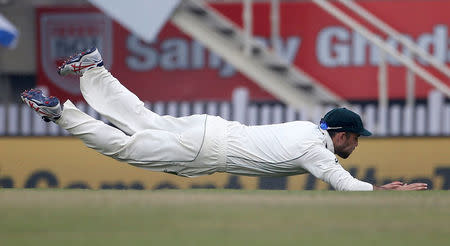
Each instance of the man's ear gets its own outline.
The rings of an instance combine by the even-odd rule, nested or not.
[[[345,142],[346,138],[346,133],[344,132],[337,132],[335,136],[333,137],[335,137],[335,141],[340,144],[344,142]]]

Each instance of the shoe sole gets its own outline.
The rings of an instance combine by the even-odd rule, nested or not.
[[[49,121],[52,119],[56,119],[60,117],[60,115],[55,115],[52,113],[60,104],[59,100],[58,99],[53,97],[51,98],[43,96],[41,92],[38,96],[41,96],[44,103],[42,103],[42,102],[32,98],[34,96],[28,95],[21,95],[21,98],[23,102],[29,106],[35,111],[42,116],[42,117],[45,121]]]
[[[93,48],[85,52],[81,55],[78,56],[80,57],[76,60],[75,60],[68,62],[65,61],[63,66],[58,68],[57,73],[62,76],[73,74],[74,75],[80,75],[82,74],[80,71],[87,68],[92,67],[99,67],[103,66],[103,61],[101,60],[98,64],[94,63],[87,65],[83,66],[79,65],[78,66],[73,63],[76,63],[81,62],[81,61],[84,57],[93,53],[98,50],[95,48]],[[61,72],[66,66],[71,66],[72,68],[67,72],[63,74],[61,74]]]

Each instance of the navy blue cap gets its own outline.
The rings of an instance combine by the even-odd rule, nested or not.
[[[320,124],[320,128],[324,130],[333,130],[339,132],[351,132],[359,134],[363,136],[369,136],[373,134],[364,127],[360,116],[354,112],[345,108],[335,108],[327,113],[321,120]]]

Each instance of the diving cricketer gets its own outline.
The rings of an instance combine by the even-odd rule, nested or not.
[[[144,107],[144,103],[125,87],[104,68],[102,58],[97,48],[93,48],[67,59],[58,69],[58,73],[62,76],[75,74],[80,76],[80,88],[83,96],[90,106],[116,126],[111,126],[93,118],[76,108],[69,99],[61,106],[58,97],[45,97],[39,89],[22,92],[21,99],[47,121],[52,121],[83,141],[85,145],[105,155],[144,169],[169,173],[186,177],[192,177],[222,172],[239,175],[260,176],[284,176],[310,173],[340,191],[369,191],[381,189],[394,190],[427,190],[427,183],[404,184],[397,181],[379,187],[355,178],[341,166],[335,155],[346,159],[357,146],[359,137],[372,135],[364,127],[359,115],[345,108],[335,108],[324,116],[319,125],[306,121],[297,121],[280,124],[253,126],[247,126],[237,122],[227,121],[218,116],[204,115],[194,115],[183,117],[161,116]]]

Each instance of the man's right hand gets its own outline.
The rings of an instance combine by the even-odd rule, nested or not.
[[[427,190],[428,188],[426,183],[413,183],[411,184],[403,183],[399,181],[394,181],[394,182],[380,186],[373,186],[374,188],[374,190]]]

